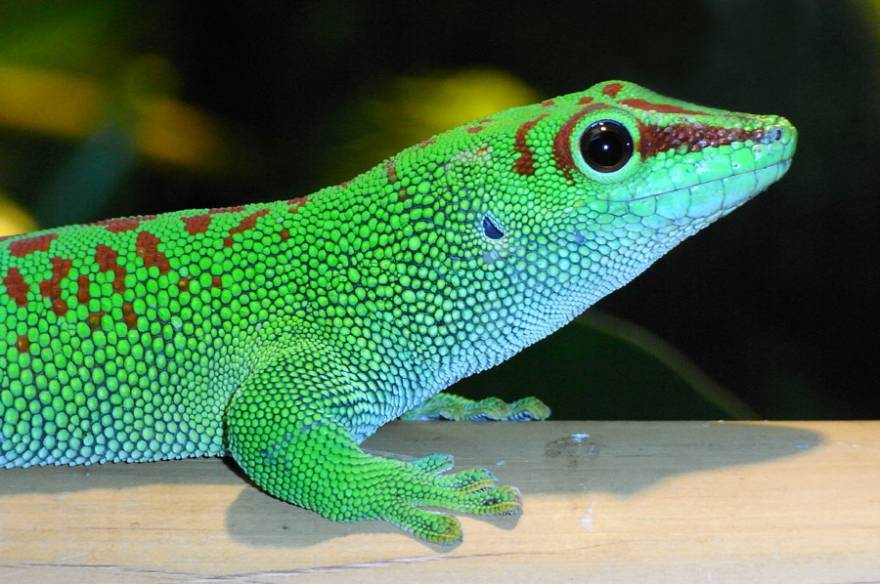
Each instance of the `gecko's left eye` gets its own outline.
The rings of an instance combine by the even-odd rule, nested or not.
[[[623,167],[633,154],[633,140],[628,130],[621,124],[612,120],[602,120],[594,123],[587,127],[580,139],[580,148],[583,159],[593,170],[603,173],[613,172]]]
[[[505,235],[503,231],[498,227],[489,215],[485,215],[482,220],[482,227],[485,235],[489,238],[494,240],[501,239]]]

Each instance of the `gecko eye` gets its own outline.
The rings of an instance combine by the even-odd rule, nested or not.
[[[620,123],[610,120],[602,120],[591,124],[583,133],[580,140],[580,148],[584,161],[594,170],[601,173],[610,173],[622,168],[630,158],[633,152],[633,142],[629,131]]]
[[[495,240],[499,239],[504,237],[504,233],[492,220],[487,214],[482,220],[482,227],[485,234],[488,238]]]

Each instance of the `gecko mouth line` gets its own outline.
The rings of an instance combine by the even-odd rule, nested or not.
[[[701,182],[691,185],[634,198],[620,202],[630,203],[649,199],[656,198],[697,188],[707,187],[719,183],[724,184],[724,181],[729,181],[743,177],[751,176],[755,177],[756,181],[755,187],[752,191],[751,196],[768,187],[778,180],[782,173],[787,171],[791,163],[792,157],[788,157],[780,161],[747,171],[731,174],[727,176]],[[772,176],[768,173],[769,180],[764,181],[764,187],[760,186],[759,180],[765,176],[758,176],[766,171],[775,171]],[[723,193],[726,195],[726,188]]]

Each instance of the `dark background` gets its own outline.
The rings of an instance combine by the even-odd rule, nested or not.
[[[408,143],[411,119],[393,114],[409,102],[401,79],[449,79],[468,71],[501,72],[539,99],[579,90],[610,77],[630,80],[672,96],[727,109],[786,115],[799,129],[801,143],[791,171],[782,182],[724,220],[686,242],[627,287],[601,302],[596,308],[625,322],[605,328],[579,322],[528,352],[519,363],[469,382],[466,393],[534,393],[548,400],[561,417],[711,417],[715,410],[684,407],[687,391],[674,400],[666,374],[699,393],[714,380],[750,407],[753,415],[774,418],[880,418],[877,376],[880,200],[877,157],[880,2],[806,0],[725,0],[528,2],[488,4],[467,1],[355,3],[327,0],[290,3],[103,2],[49,3],[0,0],[0,190],[44,227],[111,216],[207,206],[211,207],[300,195],[364,169]],[[78,83],[97,88],[104,99],[91,111]],[[555,378],[524,376],[524,367],[552,371],[556,359],[562,372]],[[63,122],[77,106],[94,114],[81,124]],[[166,154],[178,144],[183,152],[203,152],[192,160]],[[61,85],[46,84],[30,73],[60,75]],[[209,138],[199,142],[200,127],[191,116],[207,124]],[[513,102],[523,95],[497,90]],[[421,138],[443,128],[427,125]],[[150,154],[150,136],[160,146]],[[723,406],[718,415],[738,415]],[[687,360],[709,377],[701,378]]]

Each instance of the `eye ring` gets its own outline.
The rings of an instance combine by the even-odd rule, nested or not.
[[[593,123],[585,129],[581,136],[579,145],[582,158],[588,166],[597,172],[604,173],[614,172],[622,168],[630,159],[633,153],[633,138],[625,126],[613,120],[601,120]]]

